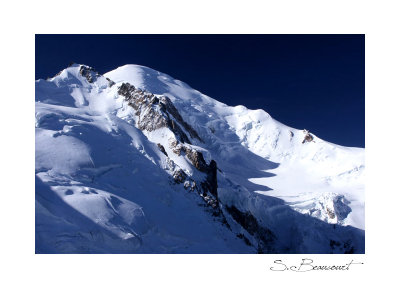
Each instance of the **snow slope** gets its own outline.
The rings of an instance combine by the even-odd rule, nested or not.
[[[186,84],[171,77],[146,67],[135,65],[125,65],[104,75],[117,82],[129,82],[134,85],[154,93],[168,96],[180,110],[184,117],[200,134],[203,139],[207,139],[207,148],[211,151],[216,150],[216,154],[224,156],[216,163],[230,165],[236,156],[232,150],[242,151],[243,146],[256,155],[273,162],[260,161],[264,168],[257,169],[259,174],[263,172],[276,174],[273,178],[268,174],[264,177],[252,171],[243,175],[236,175],[236,167],[227,168],[223,171],[234,174],[235,178],[244,176],[241,181],[242,185],[257,193],[278,197],[297,210],[303,213],[310,214],[330,223],[348,224],[364,230],[364,149],[344,147],[324,141],[313,135],[313,142],[302,143],[306,134],[303,130],[297,130],[282,124],[272,118],[269,114],[262,110],[251,110],[242,106],[230,107],[211,98],[191,88]],[[346,217],[336,215],[333,219],[326,215],[326,208],[332,209],[335,204],[349,207],[342,209],[352,210]],[[255,185],[244,185],[249,181]],[[250,164],[254,165],[253,159]]]
[[[166,158],[153,143],[149,142],[140,130],[120,118],[129,115],[120,98],[115,99],[114,88],[108,89],[102,78],[89,86],[79,74],[79,66],[74,65],[49,81],[40,80],[36,82],[36,247],[38,253],[58,252],[65,253],[105,253],[167,253],[252,252],[250,248],[222,225],[215,223],[213,218],[203,207],[199,208],[199,200],[180,187],[171,183],[166,171],[162,168]],[[50,89],[58,90],[69,90],[61,97],[53,98]],[[41,92],[50,90],[49,95]],[[199,229],[191,229],[194,225]]]
[[[186,84],[167,75],[143,66],[125,65],[102,76],[90,67],[74,64],[49,80],[36,80],[36,253],[334,253],[364,253],[364,149],[343,147],[326,142],[311,134],[312,141],[303,143],[307,133],[283,125],[261,110],[250,110],[242,106],[230,107],[196,91]]]

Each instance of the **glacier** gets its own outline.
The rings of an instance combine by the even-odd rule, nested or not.
[[[250,110],[243,106],[231,107],[207,96],[171,76],[140,65],[125,65],[102,75],[87,65],[72,64],[53,78],[35,80],[35,253],[365,253],[364,178],[364,149],[340,146],[323,140],[306,130],[295,129],[280,123],[263,110]]]

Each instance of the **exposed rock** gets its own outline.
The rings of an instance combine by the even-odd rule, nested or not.
[[[197,188],[196,182],[194,181],[192,181],[191,186],[191,191],[199,190]]]
[[[328,218],[334,219],[335,218],[335,214],[331,209],[327,208],[326,208],[328,216],[330,217]]]
[[[218,194],[217,190],[218,186],[217,181],[217,164],[213,159],[208,166],[205,160],[202,153],[185,145],[179,147],[179,143],[175,149],[178,149],[178,147],[185,152],[185,154],[195,168],[200,171],[206,173],[206,178],[201,184],[201,188],[206,196],[209,191],[218,201]],[[180,149],[179,152],[180,154]]]
[[[206,174],[205,180],[200,183],[200,187],[198,188],[195,181],[191,179],[185,180],[184,186],[187,190],[189,189],[192,191],[196,190],[201,196],[206,203],[214,209],[219,209],[218,197],[217,188],[218,187],[217,180],[217,163],[212,159],[209,165],[205,162],[202,153],[192,148],[187,145],[179,143],[176,139],[170,138],[169,141],[170,148],[178,155],[181,155],[181,152],[184,152],[195,168],[202,172]],[[221,211],[217,211],[216,214],[221,214]],[[211,193],[212,197],[208,195],[208,191]]]
[[[191,184],[190,181],[185,181],[184,184],[184,188],[187,190],[191,188]]]
[[[304,133],[306,134],[303,141],[302,142],[303,145],[305,142],[309,142],[313,141],[313,137],[309,132],[308,130],[304,129],[303,132]]]
[[[168,157],[166,160],[167,167],[165,168],[168,170],[172,171],[176,170],[177,165],[176,165],[174,161]]]
[[[161,96],[160,102],[165,105],[165,110],[169,112],[176,120],[176,121],[184,127],[186,131],[188,131],[191,137],[199,140],[203,142],[196,131],[186,122],[182,119],[182,117],[172,102],[168,97],[163,96],[162,98]]]
[[[139,117],[138,128],[142,130],[151,131],[164,127],[171,129],[179,140],[179,141],[191,144],[190,140],[182,128],[182,127],[189,133],[192,138],[196,138],[201,141],[202,141],[195,130],[187,123],[183,119],[169,98],[164,96],[158,97],[151,93],[136,88],[132,85],[128,83],[124,83],[118,88],[118,93],[123,96],[130,106],[134,108],[135,114]]]
[[[187,191],[188,190],[192,192],[195,191],[200,192],[196,184],[196,181],[188,177],[187,177],[186,181],[184,183],[184,187]]]
[[[139,129],[143,130],[152,131],[164,127],[168,127],[167,119],[160,112],[156,107],[152,107],[154,103],[157,103],[158,99],[154,95],[150,96],[144,94],[142,90],[134,88],[136,87],[127,83],[123,83],[119,88],[118,93],[126,98],[124,100],[128,101],[128,105],[135,109],[135,114],[139,117],[137,125]]]
[[[185,154],[187,157],[191,162],[196,169],[202,172],[208,172],[209,167],[205,161],[202,153],[196,150],[186,146],[183,146],[182,148],[185,152]]]
[[[179,143],[176,139],[172,138],[170,138],[169,141],[169,146],[175,154],[179,156],[180,154],[181,156],[181,152],[183,148],[183,145]]]
[[[108,86],[111,87],[116,84],[115,83],[115,82],[110,79],[106,77],[106,79],[108,82]]]
[[[261,226],[253,215],[249,212],[243,212],[238,209],[234,206],[224,206],[228,212],[236,222],[242,226],[250,235],[254,236],[258,243],[258,251],[261,253],[266,253],[273,252],[271,249],[272,243],[276,238],[272,231],[268,229]]]
[[[217,199],[211,198],[209,198],[208,203],[213,209],[216,209],[216,212],[215,210],[213,214],[215,216],[220,215],[221,212],[220,209],[217,209],[218,208],[218,203],[219,203]]]
[[[209,170],[207,176],[208,181],[213,184],[214,184],[216,190],[217,186],[217,165],[216,161],[212,160],[211,159],[209,166]]]
[[[174,153],[179,156],[180,154],[181,156],[181,153],[183,146],[179,144],[179,145],[176,146],[173,150]]]
[[[218,192],[217,187],[218,189],[217,176],[217,165],[215,161],[213,159],[207,167],[207,172],[206,180],[201,183],[203,190],[210,192],[218,201]]]
[[[100,75],[97,71],[94,70],[94,68],[88,66],[82,65],[80,68],[79,72],[81,76],[85,77],[89,83],[93,83]]]
[[[217,163],[213,160],[210,161],[210,164],[207,164],[202,153],[192,148],[187,145],[179,143],[176,139],[170,138],[169,141],[170,147],[175,154],[180,155],[183,151],[188,159],[197,170],[206,174],[206,179],[200,184],[205,196],[209,191],[218,201],[218,195],[217,190],[218,186],[217,181]]]
[[[168,157],[167,151],[166,153],[164,146],[159,143],[157,143],[157,145],[159,149],[162,153]]]
[[[176,170],[173,174],[173,178],[176,183],[184,183],[187,177],[186,173],[184,172],[182,171],[184,170],[178,169],[180,170]]]

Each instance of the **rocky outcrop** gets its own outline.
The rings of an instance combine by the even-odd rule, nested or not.
[[[191,181],[185,181],[184,183],[184,187],[186,190],[195,191],[195,190],[197,191],[198,190],[196,184],[197,183],[193,180]]]
[[[257,240],[257,249],[259,253],[272,253],[274,252],[271,247],[276,238],[272,231],[260,225],[255,217],[249,212],[243,212],[238,209],[234,206],[225,206],[227,211],[237,223],[241,225],[245,230]]]
[[[177,183],[184,183],[187,177],[187,175],[183,172],[184,171],[180,169],[175,171],[174,170],[173,177],[174,181]]]
[[[327,207],[326,210],[327,214],[330,219],[334,219],[335,218],[335,214],[332,210]]]
[[[208,166],[204,158],[202,153],[184,144],[180,143],[175,139],[170,138],[169,141],[170,148],[174,151],[173,152],[179,156],[183,152],[191,162],[196,169],[202,172],[207,172],[208,168]]]
[[[218,189],[217,176],[217,163],[213,160],[211,160],[210,163],[207,168],[207,172],[206,180],[202,182],[202,187],[204,191],[208,191],[209,192],[218,199],[218,192],[217,187]]]
[[[115,82],[110,79],[106,77],[106,79],[108,82],[108,86],[111,87],[116,84],[115,83]]]
[[[210,161],[210,164],[207,164],[202,153],[198,151],[187,145],[180,143],[174,139],[169,139],[170,147],[175,154],[179,155],[183,152],[184,154],[196,169],[206,174],[205,180],[200,183],[202,189],[204,194],[211,193],[218,200],[218,195],[217,190],[218,186],[217,181],[217,163],[213,160]]]
[[[160,98],[160,102],[164,105],[166,111],[175,118],[176,121],[189,133],[192,138],[195,138],[202,142],[203,142],[196,131],[186,122],[185,122],[180,114],[169,98],[164,96]],[[170,123],[173,124],[175,123]]]
[[[196,169],[202,172],[208,172],[209,168],[209,167],[204,159],[203,154],[200,152],[196,150],[186,146],[183,146],[183,149],[187,157],[191,162]]]
[[[94,70],[94,68],[88,66],[82,65],[80,68],[79,72],[81,76],[85,77],[89,83],[91,83],[95,82],[98,77],[101,76],[98,72]]]
[[[100,74],[93,68],[88,66],[82,65],[80,67],[79,74],[84,77],[85,77],[88,82],[91,83],[95,82],[99,77],[104,77],[104,76]],[[108,78],[104,78],[108,81],[108,87],[112,87],[116,83]],[[76,64],[72,63],[71,66]]]
[[[313,141],[314,138],[313,137],[309,131],[305,129],[304,128],[303,133],[306,134],[302,142],[303,145],[304,143]]]
[[[186,122],[184,120],[168,97],[162,96],[158,97],[151,93],[136,88],[132,85],[128,83],[123,83],[118,90],[118,94],[124,96],[125,99],[134,110],[139,119],[137,124],[139,129],[148,131],[152,131],[164,127],[170,128],[181,142],[192,144],[189,138],[183,129],[187,131],[191,137],[202,141],[195,130]]]
[[[168,155],[164,147],[164,146],[159,143],[157,143],[157,145],[159,149],[164,155],[168,157]]]

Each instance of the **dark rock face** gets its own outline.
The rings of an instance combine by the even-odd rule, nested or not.
[[[305,130],[302,132],[306,133],[306,134],[303,141],[302,142],[303,145],[305,142],[309,142],[313,141],[313,137],[309,132],[308,130]]]
[[[191,191],[197,191],[198,193],[198,187],[197,189],[196,183],[193,179],[192,181],[185,181],[184,186],[185,189]]]
[[[190,148],[186,146],[183,146],[183,150],[184,150],[187,157],[191,162],[196,169],[202,172],[208,172],[209,167],[206,163],[205,161],[202,153],[196,150]]]
[[[182,171],[184,170],[178,169],[180,170],[176,170],[173,175],[173,178],[176,183],[184,183],[187,177],[187,175]]]
[[[217,163],[213,160],[210,161],[210,164],[207,164],[202,153],[192,148],[180,143],[173,139],[170,139],[170,147],[175,154],[179,155],[183,152],[191,162],[194,167],[201,172],[206,173],[206,179],[200,183],[204,196],[209,192],[218,200],[218,195],[217,190],[218,186],[217,181]]]
[[[124,83],[118,88],[118,93],[123,96],[130,106],[134,108],[138,117],[139,115],[138,128],[142,130],[151,131],[164,127],[167,127],[172,130],[179,140],[179,141],[191,144],[190,140],[182,128],[183,127],[189,134],[192,138],[196,138],[200,141],[202,141],[195,130],[187,123],[183,119],[173,104],[168,97],[163,96],[159,98],[151,93],[142,91],[141,89],[137,89],[128,83]]]
[[[196,150],[190,148],[186,146],[183,146],[183,150],[184,150],[187,157],[191,162],[196,169],[202,172],[206,173],[206,178],[201,184],[202,190],[206,195],[209,191],[218,201],[218,195],[217,190],[218,186],[217,181],[217,163],[213,160],[210,161],[210,164],[207,164],[204,158],[202,153]]]
[[[179,156],[179,154],[180,156],[183,149],[183,145],[178,143],[179,142],[174,139],[171,141],[170,142],[170,147],[175,154]]]
[[[108,86],[111,87],[116,84],[115,83],[115,82],[106,77],[106,79],[108,82],[109,83]]]
[[[165,110],[174,117],[179,124],[182,125],[192,138],[195,138],[203,142],[196,131],[186,122],[182,119],[182,117],[176,108],[168,97],[162,97],[160,100],[161,103],[164,104]]]
[[[249,234],[253,236],[257,239],[258,243],[258,249],[259,253],[269,253],[273,252],[271,247],[273,242],[276,238],[276,236],[270,230],[259,225],[259,224],[255,217],[249,212],[243,212],[238,209],[234,206],[224,206],[228,212],[236,222],[242,226]]]
[[[94,68],[88,66],[82,65],[81,64],[79,72],[81,76],[85,77],[89,83],[92,83],[96,81],[99,77],[103,77],[102,75],[97,72]],[[104,78],[108,81],[108,87],[111,87],[116,84],[114,82],[108,78]],[[75,64],[73,63],[72,63],[71,66]]]
[[[213,160],[211,160],[211,161],[207,168],[207,174],[206,181],[202,182],[203,190],[209,191],[210,193],[218,199],[218,192],[217,187],[218,189],[217,176],[217,163]]]
[[[166,151],[165,150],[164,146],[159,143],[157,143],[157,145],[160,150],[164,155],[168,157],[168,155]]]
[[[326,208],[328,216],[330,217],[328,218],[334,219],[335,218],[335,214],[331,209],[327,208]]]
[[[97,71],[94,70],[94,68],[82,65],[80,68],[79,72],[81,76],[85,77],[89,83],[93,83],[100,75]]]

